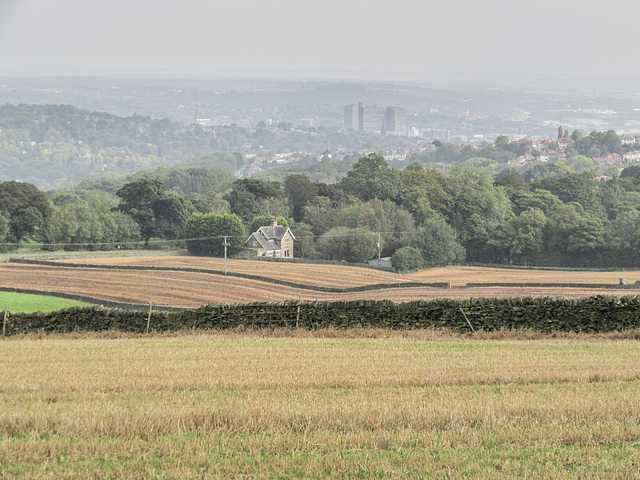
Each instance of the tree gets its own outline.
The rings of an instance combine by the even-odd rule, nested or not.
[[[258,230],[259,227],[266,226],[271,226],[274,216],[268,215],[261,216],[255,217],[252,221],[250,225],[250,232],[254,232]],[[278,225],[282,226],[289,227],[288,221],[284,217],[280,216],[276,218]]]
[[[449,218],[450,225],[454,228],[460,243],[466,248],[466,252],[469,258],[476,259],[482,252],[482,242],[485,239],[474,237],[473,230],[484,233],[507,221],[513,217],[510,203],[503,187],[495,186],[491,175],[485,170],[467,167],[463,168],[454,167],[450,177],[450,183],[454,201]],[[470,221],[472,217],[476,220],[472,228]],[[478,219],[483,225],[477,224]]]
[[[145,179],[128,183],[115,193],[122,200],[116,209],[132,217],[140,227],[140,232],[147,248],[150,237],[172,239],[179,238],[182,233],[186,219],[191,212],[188,204],[179,196],[171,192],[166,191],[161,181],[149,179]]]
[[[238,215],[244,221],[248,223],[255,217],[265,211],[266,204],[271,200],[281,200],[286,201],[286,197],[283,184],[278,182],[259,180],[261,179],[246,178],[248,179],[238,179],[232,185],[232,189],[223,198],[229,202],[231,213]],[[266,210],[278,214],[274,210],[270,209]]]
[[[583,206],[585,210],[593,212],[603,212],[603,207],[599,196],[597,183],[590,172],[584,172],[580,173],[573,173],[561,178],[552,178],[548,177],[532,183],[534,187],[548,190],[559,198],[563,203],[575,202],[579,203]]]
[[[429,265],[445,265],[451,263],[456,263],[465,260],[465,250],[457,241],[453,230],[442,217],[436,216],[427,220],[423,226],[417,232],[411,236],[409,241],[410,245],[420,250],[425,263]]]
[[[578,130],[574,130],[572,133],[570,138],[575,142],[576,142],[582,139],[583,137],[582,133]]]
[[[227,254],[231,255],[237,252],[243,247],[245,239],[245,231],[241,220],[237,215],[231,214],[225,214],[221,215],[213,213],[204,214],[194,213],[187,218],[185,226],[185,234],[188,239],[186,243],[189,253],[193,255],[204,256],[224,256],[224,240],[219,236],[228,236],[228,241]]]
[[[0,212],[0,252],[4,252],[10,250],[9,245],[7,245],[9,238],[8,239],[10,228],[10,223],[8,219]]]
[[[533,208],[541,210],[546,215],[550,212],[558,208],[562,203],[557,196],[546,190],[537,189],[530,193],[526,193],[518,192],[512,195],[511,194],[512,207],[515,214],[518,215],[527,210]]]
[[[296,223],[294,227],[292,227],[292,232],[295,236],[294,249],[294,256],[297,258],[317,258],[317,252],[313,232],[310,225],[303,223]]]
[[[509,145],[510,141],[508,136],[504,135],[498,135],[495,141],[495,146],[498,148],[505,148]]]
[[[544,238],[544,230],[547,222],[547,218],[542,211],[536,208],[530,208],[504,224],[500,225],[491,232],[488,243],[497,249],[497,256],[510,262],[531,256],[541,251],[543,246]]]
[[[5,212],[3,216],[9,221],[9,232],[7,236],[9,243],[19,244],[27,235],[37,235],[40,240],[46,240],[48,222],[52,212],[52,208],[49,199],[35,186],[29,183],[10,181],[0,183],[0,212]]]
[[[569,235],[567,248],[568,252],[583,253],[590,252],[605,245],[605,234],[604,221],[592,215],[588,215],[580,220],[574,231]]]
[[[390,199],[395,200],[399,191],[399,186],[397,180],[397,170],[391,169],[383,157],[375,154],[371,154],[364,157],[360,158],[353,168],[340,183],[345,192],[365,201],[371,200],[377,198],[381,200]]]
[[[428,212],[435,211],[447,217],[453,204],[453,199],[450,190],[450,186],[447,180],[440,172],[430,169],[426,169],[417,163],[413,163],[398,173],[399,177],[401,191],[399,196],[402,200],[403,206],[414,215],[416,224],[421,225],[424,220],[432,215]]]
[[[625,167],[622,171],[620,175],[620,178],[627,178],[640,177],[640,165],[632,165]]]
[[[410,213],[389,200],[382,201],[375,199],[363,204],[346,206],[335,212],[332,221],[332,226],[345,226],[351,228],[364,227],[373,232],[382,232],[382,247],[384,255],[389,255],[400,246],[400,234],[415,231],[414,220]]]
[[[546,227],[545,242],[545,250],[552,259],[550,263],[562,263],[563,259],[567,252],[568,246],[568,237],[577,227],[584,213],[582,206],[574,202],[568,204],[564,204],[558,207],[553,213],[548,216],[548,222]]]
[[[302,220],[304,213],[304,208],[317,193],[318,190],[316,185],[304,174],[293,174],[286,177],[284,184],[286,193],[289,199],[289,202],[292,207],[292,213],[293,219],[297,222]]]
[[[86,201],[78,197],[74,198],[65,194],[53,198],[56,203],[60,202],[62,206],[56,206],[50,220],[50,237],[53,244],[64,244],[64,249],[73,251],[82,249],[97,250],[111,250],[117,248],[132,248],[134,242],[138,241],[140,237],[139,225],[130,216],[118,211],[111,211],[108,206],[101,206],[99,196],[92,195]]]
[[[494,182],[497,184],[509,189],[518,191],[529,192],[530,189],[528,185],[521,176],[515,173],[507,173],[501,180]]]
[[[364,228],[350,228],[341,226],[332,229],[320,236],[317,242],[317,248],[323,258],[334,260],[343,260],[348,262],[363,263],[374,257],[377,253],[377,235],[374,233]]]
[[[399,249],[392,255],[391,260],[394,269],[398,272],[404,272],[418,270],[424,266],[424,260],[422,256],[422,253],[417,247],[407,246]]]

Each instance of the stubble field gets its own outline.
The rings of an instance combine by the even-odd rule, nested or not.
[[[131,335],[68,337],[17,337],[3,342],[0,353],[3,376],[0,389],[0,478],[600,478],[637,478],[640,473],[640,351],[635,340],[575,335],[554,339],[524,339],[465,337],[434,331],[389,332],[375,331],[276,331],[146,337]]]
[[[423,299],[487,297],[556,296],[582,297],[595,295],[640,294],[640,288],[617,290],[602,288],[568,287],[502,287],[460,288],[468,282],[497,282],[508,283],[529,282],[550,283],[607,284],[616,285],[622,276],[631,284],[640,279],[640,272],[605,272],[526,270],[477,267],[447,267],[430,269],[408,275],[400,275],[389,272],[363,268],[331,265],[314,265],[235,260],[228,263],[229,272],[245,273],[307,285],[345,287],[402,282],[451,282],[452,289],[427,287],[373,290],[364,292],[330,293],[229,276],[190,272],[138,270],[117,270],[14,264],[0,264],[2,286],[8,287],[77,294],[108,300],[132,303],[146,303],[182,307],[197,307],[209,303],[297,300],[328,300],[386,299],[400,302]],[[195,268],[221,271],[225,268],[222,259],[190,257],[124,257],[65,261],[83,264],[128,266],[151,266],[169,268]]]
[[[456,335],[445,331],[333,330],[239,330],[146,336],[120,333],[15,336],[1,342],[0,423],[0,478],[479,478],[619,479],[640,477],[640,349],[637,342],[640,333],[544,336],[530,332],[502,332]],[[319,300],[366,298],[404,300],[446,297],[552,295],[584,296],[618,291],[592,288],[407,288],[348,293],[326,293],[228,276],[176,271],[112,270],[0,263],[2,286],[73,293],[119,301],[193,307],[206,303],[296,299]],[[640,278],[639,272],[562,272],[455,267],[429,270],[406,276],[360,268],[238,261],[229,263],[229,270],[313,285],[352,286],[413,280],[425,282],[514,282],[615,283],[624,276],[631,284]],[[183,257],[92,259],[85,263],[223,269],[221,260]]]

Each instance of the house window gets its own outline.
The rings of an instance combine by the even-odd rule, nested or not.
[[[276,256],[280,256],[280,251],[276,251],[275,254]]]
[[[289,243],[290,242],[290,238],[287,236],[285,239],[285,243]]]
[[[287,249],[285,250],[284,251],[284,257],[286,258],[290,258],[290,251],[291,250]]]

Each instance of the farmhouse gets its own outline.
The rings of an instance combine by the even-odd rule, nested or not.
[[[293,258],[293,243],[295,238],[291,231],[288,227],[279,226],[275,217],[271,225],[261,227],[246,240],[245,245],[257,251],[257,256],[288,258]]]

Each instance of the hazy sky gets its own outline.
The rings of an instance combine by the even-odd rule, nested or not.
[[[177,73],[223,73],[227,71],[314,71],[584,73],[640,74],[640,64],[636,55],[640,42],[640,2],[636,0],[403,0],[224,0],[0,0],[0,74],[38,73],[75,74],[96,71],[141,71]]]

